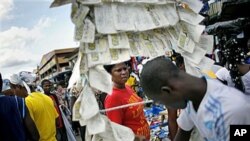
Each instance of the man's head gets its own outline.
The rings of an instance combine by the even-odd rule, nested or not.
[[[19,72],[18,74],[14,74],[10,76],[10,86],[13,91],[15,95],[19,95],[26,96],[32,92],[34,92],[36,87],[35,83],[36,77],[36,75],[30,72],[24,71]]]
[[[147,95],[151,98],[156,102],[159,102],[164,104],[168,107],[177,109],[180,108],[185,108],[186,106],[186,100],[183,96],[187,93],[182,89],[184,85],[183,81],[183,77],[185,73],[180,71],[172,62],[171,60],[164,57],[159,57],[146,63],[144,66],[141,75],[141,85],[146,95]]]
[[[12,92],[14,93],[12,94],[22,97],[27,97],[28,95],[28,93],[25,87],[20,85],[15,85],[17,84],[10,83],[10,87]]]
[[[47,79],[44,79],[41,83],[41,85],[43,89],[45,94],[50,94],[52,87],[52,82]]]

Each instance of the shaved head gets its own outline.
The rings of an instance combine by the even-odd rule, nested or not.
[[[157,102],[161,103],[170,108],[177,109],[183,109],[187,106],[187,102],[190,100],[199,105],[199,101],[202,99],[205,94],[207,89],[206,80],[188,74],[180,70],[173,64],[171,60],[163,57],[160,57],[148,62],[143,68],[141,75],[141,85],[146,95],[153,100]]]
[[[163,57],[159,57],[157,58],[152,60],[146,63],[143,68],[141,75],[141,86],[142,86],[145,93],[149,95],[158,94],[160,94],[161,90],[161,87],[165,85],[168,85],[170,80],[178,77],[179,69],[174,65],[170,59]]]

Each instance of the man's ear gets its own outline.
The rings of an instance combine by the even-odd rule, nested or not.
[[[164,94],[167,93],[165,94],[170,94],[172,90],[170,87],[166,86],[162,86],[161,88],[161,92]]]

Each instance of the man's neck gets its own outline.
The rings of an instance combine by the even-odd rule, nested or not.
[[[195,86],[192,93],[193,93],[191,99],[191,100],[193,104],[193,106],[196,112],[197,112],[201,102],[204,97],[207,90],[207,83],[205,78],[197,78]]]

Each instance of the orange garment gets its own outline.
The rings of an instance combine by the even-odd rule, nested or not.
[[[145,107],[142,105],[136,105],[138,106],[134,106],[120,109],[111,111],[106,113],[109,119],[112,121],[130,128],[131,129],[132,129],[135,134],[135,135],[144,136],[149,140],[150,138],[150,131],[149,126],[145,117],[143,109]],[[123,89],[113,88],[113,91],[111,95],[107,95],[106,99],[105,100],[105,109],[110,108],[128,104],[133,103],[140,102],[143,100],[138,96],[137,96],[129,86],[125,86],[127,87]]]

